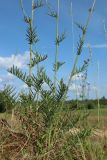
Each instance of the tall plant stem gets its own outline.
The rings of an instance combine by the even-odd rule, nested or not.
[[[99,92],[99,61],[97,64],[97,70],[98,78],[98,82],[97,95],[97,99],[98,111],[98,124],[100,120],[100,105]]]
[[[66,98],[67,93],[71,84],[71,82],[72,78],[75,73],[76,67],[80,56],[78,53],[75,58],[73,68],[71,72],[69,80],[68,79],[67,90],[65,92],[64,98]],[[86,30],[87,30],[91,17],[95,6],[96,0],[94,0],[93,4],[91,8],[91,11],[90,12],[85,26]],[[82,38],[81,38],[83,42],[84,42],[86,34],[85,32],[82,36]]]
[[[30,57],[29,68],[29,77],[31,81],[32,73],[32,44],[30,44],[29,49],[30,53]],[[33,28],[33,24],[34,12],[33,8],[34,0],[32,0],[32,12],[31,21],[30,25],[32,25],[29,27]],[[29,87],[29,94],[31,97],[31,87]]]
[[[58,56],[58,52],[59,44],[57,43],[59,32],[59,0],[56,2],[58,2],[58,6],[56,20],[56,48],[55,61],[55,68],[54,79],[54,83],[55,93],[56,91],[56,87],[57,83],[56,85],[57,79],[57,70]]]
[[[74,53],[74,39],[75,41],[74,32],[74,22],[73,9],[73,5],[71,0],[71,19],[72,31],[72,46],[73,58],[73,60],[75,56]]]

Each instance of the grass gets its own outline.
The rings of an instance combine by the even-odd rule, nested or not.
[[[2,119],[2,118],[7,120],[11,119],[11,114],[5,113],[0,113],[0,119]]]
[[[96,109],[92,109],[88,111],[90,111],[90,116],[97,116],[98,112],[98,110]],[[107,109],[103,108],[103,110],[101,107],[100,112],[100,116],[105,116],[103,117],[107,116]]]
[[[102,134],[105,132],[107,134],[104,129],[107,127],[106,120],[107,122],[107,109],[101,109],[100,119],[101,125],[97,126],[98,122],[97,119],[97,110],[95,109],[89,110],[90,112],[90,114],[88,118],[87,117],[87,122],[85,122],[85,125],[88,121],[88,127],[91,125],[91,129],[93,128],[92,126],[96,126],[95,128],[97,128],[96,132],[94,132],[95,136],[94,135],[90,137],[86,138],[86,142],[85,140],[83,145],[80,139],[77,139],[80,141],[78,145],[81,146],[79,151],[78,148],[72,148],[75,150],[72,152],[77,152],[75,156],[83,160],[84,159],[88,160],[89,157],[89,160],[105,160],[107,157],[106,150],[107,152],[107,142],[106,135]],[[27,143],[28,139],[26,139],[26,136],[22,133],[25,133],[29,135],[28,137],[30,136],[29,133],[31,132],[28,132],[22,129],[22,128],[21,124],[19,130],[18,128],[19,126],[18,121],[14,121],[15,119],[12,121],[15,122],[15,125],[13,125],[12,130],[14,127],[14,131],[15,131],[11,137],[10,131],[7,129],[6,133],[4,135],[8,136],[7,137],[5,140],[5,144],[4,142],[7,152],[9,149],[7,146],[11,148],[12,146],[13,150],[12,154],[14,155],[14,159],[16,158],[20,159],[20,156],[23,157],[22,159],[27,156],[30,160],[31,156],[29,158],[29,149],[30,151],[32,147],[31,142],[26,145],[28,146],[24,147],[24,145]],[[7,113],[3,113],[5,114],[0,114],[0,119],[4,118],[5,119],[11,124],[12,123],[11,118],[11,114]],[[18,147],[20,142],[21,144],[19,145],[22,145],[16,149],[18,153],[16,155],[16,151],[13,146],[14,146],[15,143],[18,143]],[[70,121],[72,121],[74,113],[70,112],[72,113],[67,114],[70,119]],[[66,136],[63,135],[64,140],[67,138],[70,142],[69,136],[70,136],[68,132]],[[75,133],[74,130],[71,125],[71,132],[69,133],[73,132],[76,134],[77,134],[75,130]],[[31,119],[29,122],[27,121],[26,120],[27,124],[29,123],[30,126],[28,127],[32,127],[32,124],[30,124]],[[9,151],[7,158],[9,156],[13,157],[12,156]],[[12,142],[10,145],[10,142],[6,140],[8,140],[8,137]],[[23,135],[24,136],[25,136],[24,139],[20,139]],[[80,113],[81,111],[76,111],[76,115],[78,112]],[[78,122],[78,126],[80,127],[81,123],[79,124]],[[44,154],[40,156],[44,156]],[[24,120],[23,123],[25,124]],[[57,160],[57,159],[56,157],[55,160]],[[64,120],[66,118],[65,116]],[[62,143],[61,140],[60,143]],[[48,154],[46,153],[45,153],[46,155]],[[49,158],[48,158],[49,160],[51,159]],[[40,124],[40,119],[39,122]],[[21,133],[22,135],[21,137]],[[61,152],[60,154],[62,154]],[[82,153],[83,155],[81,155]],[[82,156],[82,158],[80,157]],[[33,117],[33,114],[32,115]],[[33,119],[34,121],[34,118]],[[20,124],[20,121],[19,122]],[[3,130],[2,131],[3,133]],[[78,133],[78,130],[77,131]],[[37,132],[36,133],[37,135]],[[57,140],[57,137],[56,138]],[[12,140],[11,139],[12,137]]]
[[[98,126],[98,120],[97,122],[98,117],[97,119],[98,113],[97,109],[90,109],[88,110],[89,114],[87,121],[87,123],[88,121],[90,125],[93,126]],[[100,129],[103,129],[107,127],[107,122],[106,124],[107,120],[107,109],[100,109],[100,120],[99,125]],[[11,114],[9,113],[0,113],[0,119],[4,118],[5,119],[8,121],[11,121]],[[80,110],[81,111],[79,111],[76,113],[80,112],[84,112]],[[71,114],[72,116],[72,111]],[[72,117],[71,118],[72,120]]]
[[[99,123],[98,120],[98,110],[97,109],[93,109],[91,110],[90,111],[90,116],[88,117],[88,121],[91,126],[95,126],[102,130],[106,130],[107,126],[107,122],[106,124],[107,120],[107,109],[100,109]]]

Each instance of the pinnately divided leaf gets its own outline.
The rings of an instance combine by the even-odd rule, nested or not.
[[[82,66],[78,68],[77,67],[74,73],[75,74],[73,75],[78,74],[82,72],[86,71],[87,68],[89,64],[90,60],[91,59],[86,59],[88,60],[84,60],[84,62]]]
[[[77,48],[77,55],[81,55],[82,50],[83,48],[84,42],[84,38],[82,37],[80,37]]]
[[[19,79],[23,81],[28,85],[30,82],[29,78],[26,73],[23,73],[18,67],[13,65],[9,70],[8,68],[8,72],[19,78]]]
[[[50,16],[54,18],[57,18],[58,16],[57,12],[55,11],[51,11],[47,14]]]
[[[62,100],[64,95],[67,88],[66,84],[64,82],[62,78],[60,81],[60,84],[59,84],[56,96],[56,99],[58,102]]]
[[[35,31],[36,29],[35,28],[33,29],[31,25],[32,24],[30,24],[27,30],[27,34],[26,34],[28,42],[30,45],[38,42],[38,40],[39,40],[37,35]]]
[[[24,21],[29,24],[31,23],[31,18],[26,16],[24,16]]]
[[[40,76],[36,77],[34,74],[32,77],[32,83],[34,88],[36,92],[40,91],[43,83],[43,78]]]
[[[10,108],[11,106],[13,108],[17,103],[17,99],[18,97],[15,91],[15,88],[11,87],[13,86],[7,85],[6,85],[3,91],[2,91],[4,99],[5,99],[5,103],[8,103],[6,104],[9,105]],[[5,107],[7,107],[7,106],[5,106]]]
[[[77,27],[82,30],[83,34],[87,33],[86,32],[86,27],[78,23],[76,23]]]
[[[41,55],[37,52],[35,52],[37,53],[33,52],[34,56],[34,58],[32,58],[32,67],[33,67],[39,63],[47,59],[47,55]]]
[[[65,64],[65,62],[58,62],[55,64],[54,64],[53,68],[54,67],[53,71],[58,71],[61,66]]]
[[[52,91],[54,86],[54,85],[52,81],[47,75],[45,71],[43,73],[43,79],[45,83],[49,86]]]
[[[66,37],[65,36],[65,32],[63,33],[59,36],[56,38],[56,43],[55,41],[56,45],[59,45]]]
[[[34,10],[43,6],[43,1],[42,0],[38,0],[34,2],[32,8]]]

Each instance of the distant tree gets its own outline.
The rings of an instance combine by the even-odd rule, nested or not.
[[[100,98],[102,99],[100,100],[106,100],[106,97],[104,96]]]
[[[104,96],[100,99],[100,103],[103,105],[107,105],[107,100],[105,96]]]

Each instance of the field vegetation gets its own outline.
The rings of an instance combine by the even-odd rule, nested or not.
[[[107,99],[104,97],[100,99],[90,100],[92,99],[86,99],[85,96],[84,89],[80,99],[72,100],[68,100],[67,98],[72,79],[76,75],[80,73],[86,74],[91,58],[87,57],[84,61],[82,65],[78,68],[78,62],[81,56],[86,35],[89,24],[95,8],[95,0],[94,0],[92,5],[88,12],[88,16],[84,25],[76,23],[77,27],[81,30],[81,34],[78,42],[77,43],[77,50],[73,66],[69,74],[70,75],[67,83],[65,83],[63,77],[60,79],[58,78],[59,70],[65,62],[61,62],[59,59],[59,46],[64,45],[64,41],[66,37],[65,32],[60,34],[59,22],[60,10],[59,11],[60,2],[61,1],[57,0],[57,10],[54,10],[51,5],[51,4],[46,1],[46,5],[42,0],[32,1],[31,17],[27,15],[22,0],[20,0],[23,18],[27,28],[26,38],[28,43],[29,49],[29,57],[28,72],[25,72],[16,66],[12,66],[12,67],[8,69],[8,72],[15,76],[22,81],[28,87],[25,92],[16,93],[12,86],[6,86],[0,93],[0,159],[3,160],[107,160],[107,138],[106,136],[107,132],[106,128],[107,126],[106,122],[107,108]],[[35,27],[34,18],[36,11],[40,12],[40,8],[44,7],[45,4],[48,9],[48,16],[52,17],[56,27],[55,49],[56,49],[54,62],[53,69],[54,75],[52,79],[47,75],[47,70],[40,64],[49,58],[48,56],[40,53],[36,50],[34,50],[35,46],[38,42],[38,35]],[[44,83],[49,87],[46,89],[43,87]],[[89,51],[90,53],[90,46]],[[35,74],[34,69],[36,72]]]

